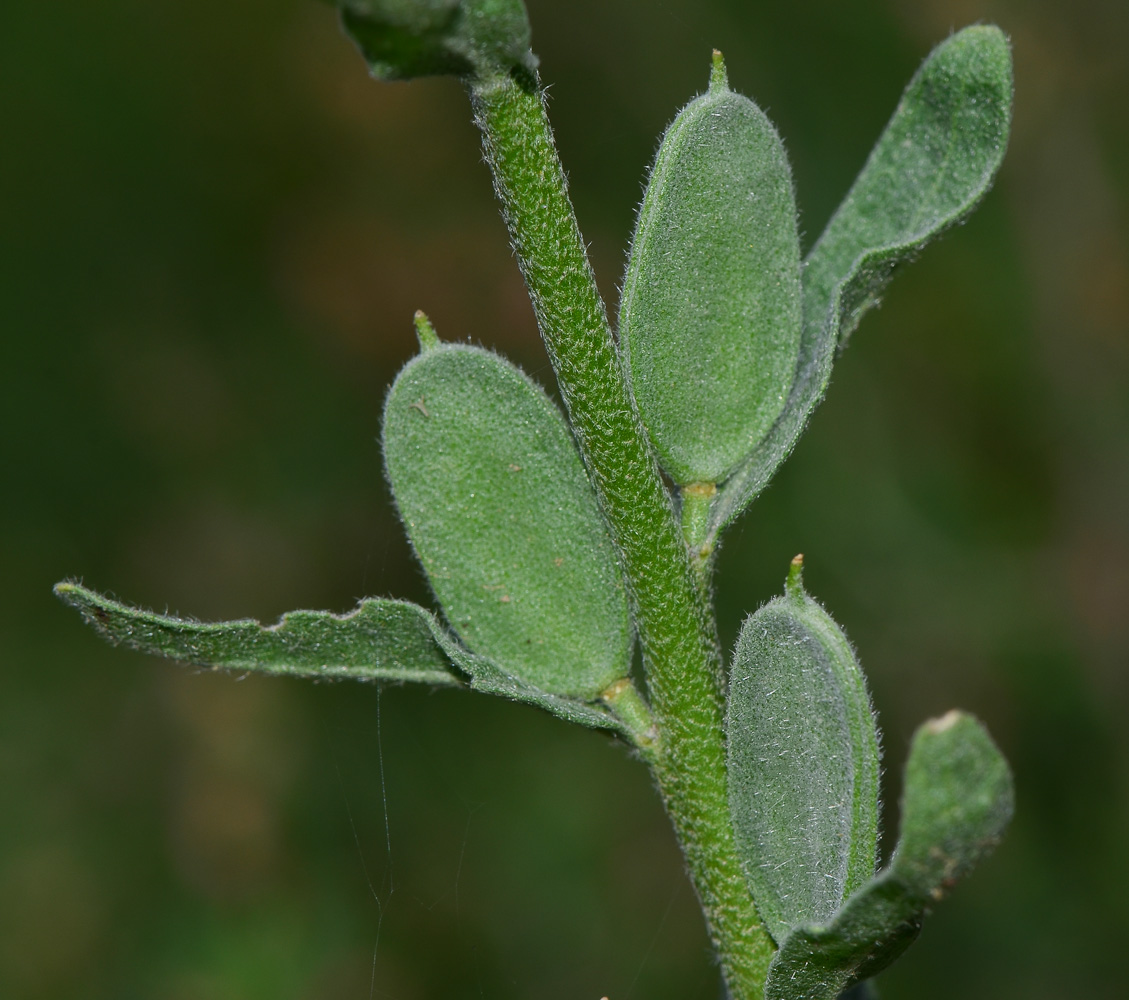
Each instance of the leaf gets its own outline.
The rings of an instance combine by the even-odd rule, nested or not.
[[[633,639],[624,580],[619,560],[567,425],[544,391],[504,358],[473,346],[447,344],[426,349],[403,369],[389,393],[384,412],[383,440],[386,469],[403,523],[447,619],[468,649],[495,662],[512,678],[547,693],[593,699],[612,682],[630,673]]]
[[[722,481],[760,442],[783,409],[795,371],[801,326],[800,254],[790,170],[781,140],[765,115],[752,101],[730,90],[717,52],[709,89],[681,110],[661,141],[639,213],[622,294],[619,329],[622,351],[639,411],[664,469],[679,485]]]
[[[801,557],[794,560],[784,595],[769,602],[746,620],[740,632],[731,673],[726,725],[731,818],[749,886],[763,920],[776,941],[783,941],[797,925],[831,919],[848,895],[873,876],[876,862],[880,754],[877,729],[863,676],[844,633],[823,608],[802,590]]]
[[[150,612],[113,601],[75,583],[59,583],[54,593],[81,613],[85,621],[113,643],[187,663],[232,670],[296,676],[411,681],[448,685],[459,683],[433,633],[436,623],[427,610],[403,600],[365,599],[352,612],[342,615],[313,611],[295,611],[284,614],[276,625],[265,627],[250,619],[216,623],[203,623]]]
[[[208,623],[161,615],[114,601],[73,582],[57,583],[54,592],[111,643],[190,664],[228,670],[290,676],[371,681],[414,681],[440,685],[462,685],[463,680],[452,664],[467,675],[472,689],[538,707],[560,718],[589,727],[609,729],[639,744],[641,735],[604,708],[540,691],[506,674],[500,667],[463,649],[429,611],[407,601],[365,598],[353,612],[342,615],[311,611],[295,611],[284,614],[276,625],[265,627],[253,619]]]
[[[713,511],[713,533],[731,523],[760,492],[793,448],[811,413],[826,392],[834,357],[867,309],[873,306],[899,264],[909,259],[936,236],[964,219],[988,191],[1004,155],[1010,125],[1012,92],[1011,57],[1006,37],[997,27],[977,25],[960,31],[934,50],[911,80],[892,118],[855,183],[806,260],[803,275],[803,327],[796,378],[780,419],[744,466],[724,486]]]
[[[430,75],[487,76],[520,67],[532,72],[538,63],[530,50],[531,32],[523,0],[337,0],[345,29],[360,49],[375,79],[394,80]]]
[[[981,724],[969,714],[954,711],[926,723],[916,731],[905,773],[901,836],[891,865],[850,898],[829,924],[799,927],[784,943],[771,964],[765,991],[766,1000],[834,1000],[846,986],[880,972],[912,942],[927,911],[997,844],[1013,812],[1014,792],[1008,765]]]

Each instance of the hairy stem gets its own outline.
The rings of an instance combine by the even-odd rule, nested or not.
[[[737,857],[729,817],[723,722],[724,708],[712,610],[690,564],[682,532],[629,395],[607,319],[571,205],[546,114],[540,84],[532,74],[519,72],[470,81],[475,116],[510,235],[579,445],[613,535],[622,552],[633,600],[659,742],[652,767],[681,844],[734,1000],[760,998],[774,947],[757,914]]]

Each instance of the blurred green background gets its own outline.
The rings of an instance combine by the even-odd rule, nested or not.
[[[390,509],[376,442],[383,392],[413,349],[412,310],[427,309],[443,336],[498,346],[544,382],[551,380],[457,83],[372,84],[327,7],[307,0],[9,0],[0,7],[0,322],[3,331],[0,566],[0,996],[18,998],[537,998],[541,1000],[715,1000],[718,982],[691,890],[646,771],[609,739],[480,695],[206,675],[104,646],[49,594],[69,574],[138,603],[207,618],[277,615],[296,606],[345,610],[364,594],[428,598]],[[920,719],[958,704],[984,717],[1016,769],[1019,812],[1005,845],[928,923],[919,943],[880,981],[886,999],[1123,997],[1129,890],[1129,236],[1129,6],[1117,0],[665,0],[529,0],[563,159],[602,286],[613,301],[645,169],[664,124],[706,81],[710,47],[724,49],[734,86],[757,99],[778,123],[792,158],[808,245],[851,181],[919,60],[955,26],[993,19],[1013,37],[1017,76],[1016,131],[1000,180],[980,211],[903,273],[855,337],[808,435],[769,491],[726,540],[720,563],[722,629],[729,644],[743,615],[779,590],[789,557],[805,552],[808,582],[858,644],[884,727],[890,828],[909,734]]]

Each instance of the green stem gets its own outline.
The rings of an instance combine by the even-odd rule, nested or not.
[[[773,942],[761,925],[737,857],[729,816],[720,672],[710,608],[696,580],[677,519],[628,392],[604,308],[575,219],[536,77],[520,72],[470,81],[471,97],[495,187],[568,414],[613,536],[622,552],[633,599],[659,744],[652,766],[702,904],[734,1000],[760,998]]]
[[[718,493],[715,483],[689,483],[680,489],[682,529],[685,541],[690,550],[691,561],[708,556],[708,536],[710,525],[710,514],[714,499]]]
[[[717,495],[717,489],[714,483],[697,482],[684,485],[680,489],[682,533],[700,604],[709,610],[708,631],[713,648],[718,689],[724,693],[727,689],[727,681],[722,660],[720,642],[713,610],[713,594],[712,579],[714,544],[709,537],[711,511]]]

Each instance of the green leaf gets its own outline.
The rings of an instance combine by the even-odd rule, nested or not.
[[[834,358],[867,309],[874,305],[899,264],[911,258],[936,236],[964,219],[988,191],[1004,155],[1010,125],[1012,92],[1011,58],[1006,36],[995,26],[972,26],[956,34],[934,50],[910,82],[892,118],[858,178],[806,260],[803,275],[803,331],[795,383],[779,421],[746,464],[724,486],[713,512],[714,533],[732,521],[763,489],[800,436],[810,414],[825,394]]]
[[[863,676],[844,633],[821,606],[804,592],[801,580],[802,557],[795,558],[784,595],[769,602],[744,621],[731,670],[727,712],[727,737],[731,816],[748,883],[762,918],[778,943],[798,925],[831,919],[847,896],[874,875],[876,860],[880,752],[877,729]]]
[[[800,254],[790,170],[781,140],[765,115],[753,102],[729,89],[719,54],[715,54],[715,69],[708,91],[687,104],[668,128],[655,159],[634,234],[620,308],[621,347],[639,411],[664,469],[679,484],[720,482],[758,445],[782,411],[794,376],[801,328]]]
[[[276,625],[265,627],[250,619],[218,623],[203,623],[150,612],[113,601],[75,583],[59,583],[54,593],[81,613],[85,621],[113,643],[187,663],[239,671],[253,671],[280,675],[409,681],[449,685],[459,683],[434,635],[435,619],[424,609],[403,600],[365,599],[352,612],[342,615],[313,611],[295,611],[285,614]]]
[[[644,730],[627,724],[605,708],[541,691],[510,676],[495,664],[462,648],[428,610],[406,601],[373,598],[362,600],[352,612],[342,615],[308,610],[285,613],[276,625],[265,627],[251,619],[214,623],[205,623],[153,613],[112,600],[75,583],[65,582],[55,586],[55,594],[80,612],[85,621],[112,643],[186,663],[234,671],[305,677],[375,681],[414,681],[440,685],[462,685],[464,681],[452,664],[465,674],[472,689],[535,706],[569,722],[614,731],[646,749],[650,738]]]
[[[506,360],[490,352],[466,345],[444,345],[425,350],[404,368],[391,389],[385,406],[383,435],[386,469],[402,520],[447,619],[468,649],[497,663],[508,675],[544,692],[594,699],[612,682],[629,674],[633,643],[626,590],[619,560],[567,425],[544,391]]]
[[[337,0],[346,32],[355,40],[376,79],[395,80],[429,75],[484,76],[507,72],[514,68],[535,69],[537,61],[530,50],[530,28],[523,0]]]
[[[901,836],[891,865],[850,898],[829,924],[802,926],[786,940],[772,963],[765,991],[766,1000],[834,1000],[847,985],[878,973],[913,941],[928,910],[997,844],[1013,812],[1014,792],[1008,765],[981,724],[969,714],[953,711],[920,727],[914,737],[904,781]]]

